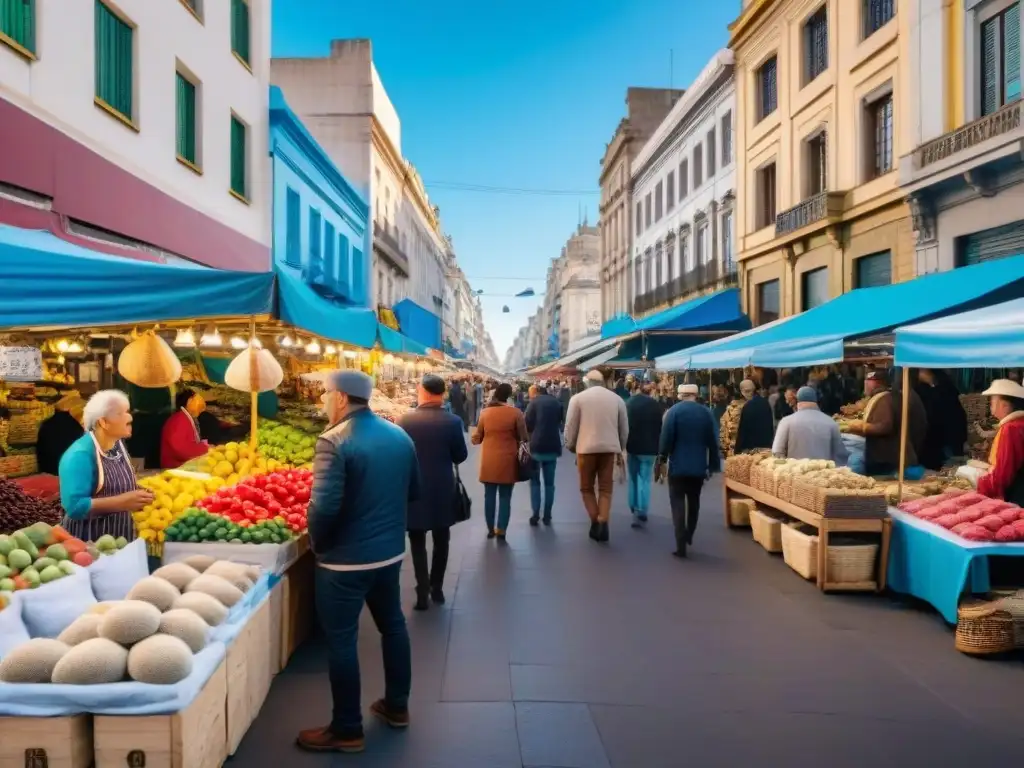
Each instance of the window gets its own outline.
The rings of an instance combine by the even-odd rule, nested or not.
[[[291,188],[287,188],[286,197],[286,238],[285,263],[292,267],[301,267],[301,199],[299,193]]]
[[[814,196],[827,190],[827,141],[825,131],[821,131],[805,142],[806,161],[805,165],[806,171],[805,198]]]
[[[230,143],[230,190],[235,196],[244,201],[248,201],[247,194],[247,126],[233,114],[231,118]]]
[[[804,84],[809,83],[827,70],[828,66],[828,19],[826,6],[822,6],[819,10],[812,14],[804,26],[803,31],[804,63]]]
[[[1020,8],[1020,3],[1014,4],[981,24],[981,115],[991,114],[1007,104],[1021,98]]]
[[[199,170],[199,164],[197,152],[197,86],[180,72],[176,72],[176,150],[178,159],[182,161],[194,170]]]
[[[675,274],[675,256],[676,244],[674,240],[669,240],[666,246],[666,283],[670,284],[674,280]]]
[[[779,319],[780,315],[780,292],[779,279],[764,282],[757,285],[757,325],[763,325]]]
[[[656,185],[655,192],[655,205],[654,220],[655,222],[660,221],[663,215],[663,186],[661,182]]]
[[[14,50],[27,58],[35,59],[35,0],[0,0],[0,41],[6,44]]]
[[[758,106],[758,118],[763,119],[777,110],[777,59],[774,55],[762,65],[757,72],[758,95],[759,99]]]
[[[232,50],[235,55],[246,67],[250,67],[250,10],[248,0],[231,0],[231,36]]]
[[[95,101],[99,106],[128,124],[134,126],[134,28],[99,0],[95,2]]]
[[[642,232],[642,203],[638,201],[636,204],[635,227],[635,234],[639,236]]]
[[[709,229],[707,223],[701,223],[697,228],[695,245],[696,249],[696,259],[697,265],[704,265],[710,261],[710,251],[708,239]]]
[[[689,175],[688,164],[688,160],[684,159],[680,164],[679,169],[679,201],[681,202],[688,196]]]
[[[896,0],[862,0],[863,6],[863,36],[866,38],[878,31],[895,16],[896,6]]]
[[[351,270],[352,280],[349,294],[352,301],[356,303],[361,303],[363,299],[364,281],[364,256],[362,250],[356,248],[352,248],[351,265]]]
[[[644,203],[644,225],[645,229],[649,228],[652,223],[652,197],[651,193],[648,193],[645,198]]]
[[[337,259],[337,278],[335,283],[337,292],[343,296],[349,297],[351,290],[350,286],[351,258],[348,238],[343,234],[339,234],[338,238]]]
[[[855,288],[861,288],[874,287],[891,284],[891,251],[880,252],[858,258],[855,263]]]
[[[202,0],[179,0],[197,20],[202,21],[201,13],[202,11]]]
[[[776,166],[773,161],[756,172],[756,192],[757,196],[756,207],[756,225],[758,229],[772,225],[776,216]]]
[[[869,137],[871,144],[869,175],[870,178],[876,178],[893,170],[893,98],[891,92],[867,106],[868,119],[868,126],[871,133]]]
[[[652,254],[646,253],[644,261],[644,268],[645,292],[649,292],[653,289],[652,272]]]
[[[716,171],[716,139],[715,130],[713,129],[708,132],[706,140],[707,152],[707,178],[713,177]]]
[[[666,203],[666,211],[671,211],[675,203],[675,171],[670,171],[667,176],[666,181],[666,193],[665,197]]]
[[[655,270],[656,274],[654,286],[659,287],[663,284],[662,280],[663,274],[663,260],[661,250],[655,253]]]
[[[733,214],[730,209],[722,215],[722,258],[726,273],[735,272],[735,266],[732,247],[733,237],[732,229],[733,225]]]
[[[336,254],[335,250],[336,240],[336,234],[334,226],[330,222],[324,221],[323,248],[323,279],[324,285],[333,289],[336,285]]]
[[[684,234],[680,236],[679,250],[680,274],[682,274],[692,269],[692,265],[690,261],[689,240],[688,236]]]
[[[323,280],[322,225],[321,214],[315,209],[310,209],[309,216],[309,257],[307,275],[307,281],[311,284],[322,284]]]
[[[634,263],[634,295],[638,296],[643,293],[642,272],[642,259],[636,255]]]
[[[801,276],[801,294],[802,311],[806,311],[827,302],[829,298],[828,267],[822,267],[804,272]]]
[[[703,147],[699,144],[694,148],[693,155],[693,185],[695,191],[701,186],[703,180]]]
[[[729,165],[732,161],[733,142],[732,129],[732,116],[730,111],[721,119],[721,131],[722,141],[721,154],[722,156],[721,163],[723,167]]]

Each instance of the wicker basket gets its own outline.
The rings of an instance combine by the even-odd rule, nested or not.
[[[888,501],[883,491],[877,493],[852,495],[844,492],[818,488],[815,497],[815,505],[809,509],[824,516],[835,517],[885,517],[888,512]]]
[[[781,542],[784,562],[805,579],[815,580],[817,576],[818,536],[811,526],[799,525],[782,525],[781,530]]]
[[[798,479],[793,479],[791,487],[791,494],[790,502],[796,506],[813,512],[818,505],[817,499],[819,488],[808,484]]]
[[[1015,634],[1015,644],[1017,648],[1024,648],[1024,590],[1018,590],[1006,597],[1001,601],[1003,609],[1010,613],[1013,619]]]
[[[827,555],[827,579],[830,584],[855,583],[875,582],[875,568],[880,544],[873,542],[866,543],[861,540],[834,536],[829,539]]]
[[[38,473],[38,463],[36,455],[32,454],[17,454],[7,457],[0,458],[0,477],[17,478],[29,476]]]
[[[958,620],[955,637],[955,646],[958,651],[971,655],[985,655],[1003,653],[1014,650],[1016,644],[1014,620],[1010,612],[1003,607],[1003,601],[982,601],[966,603],[958,607]]]
[[[750,511],[750,519],[752,530],[757,525],[757,530],[753,537],[768,553],[777,554],[782,553],[782,543],[781,532],[782,520],[761,510],[755,509]]]
[[[747,527],[751,526],[750,513],[755,507],[755,501],[745,498],[729,499],[728,514],[728,521],[731,526],[738,527]]]
[[[786,474],[781,476],[776,483],[776,497],[785,502],[792,502],[793,475]]]
[[[771,469],[764,469],[761,474],[761,490],[768,494],[775,496],[777,487],[777,477]]]

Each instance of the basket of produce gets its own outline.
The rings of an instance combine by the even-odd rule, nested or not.
[[[810,526],[799,524],[785,525],[781,527],[781,541],[783,558],[785,563],[805,579],[814,580],[817,576],[818,537],[814,528]]]
[[[790,475],[783,475],[776,482],[776,495],[781,501],[792,502],[792,492],[794,476]]]
[[[51,525],[58,525],[65,514],[58,500],[45,501],[28,494],[15,482],[0,478],[0,534],[10,534],[36,523],[45,523]]]
[[[958,651],[970,655],[986,655],[1004,653],[1014,650],[1016,644],[1014,619],[1011,613],[1005,608],[1002,601],[971,601],[958,607],[958,619],[955,636],[955,646]]]
[[[22,454],[15,454],[5,457],[0,457],[0,477],[17,478],[29,476],[38,472],[37,456],[33,453],[24,453]]]
[[[826,555],[828,564],[828,583],[849,583],[856,584],[874,581],[875,568],[879,547],[878,542],[867,542],[860,538],[841,536],[830,536]]]
[[[740,413],[745,402],[742,400],[735,400],[727,406],[726,410],[721,419],[719,437],[721,450],[724,456],[729,457],[734,454],[736,439],[739,423]]]
[[[747,527],[751,525],[750,520],[750,512],[755,508],[755,504],[753,500],[744,498],[735,498],[729,500],[728,513],[728,521],[731,526],[738,527]]]
[[[781,527],[784,519],[774,513],[758,509],[752,509],[749,514],[752,530],[756,528],[754,539],[769,553],[777,554],[782,552]]]
[[[884,493],[876,489],[824,489],[818,488],[816,497],[817,505],[810,510],[827,517],[885,517],[888,510],[888,502]]]

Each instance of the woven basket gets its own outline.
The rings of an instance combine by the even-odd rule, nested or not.
[[[1003,609],[1010,613],[1013,619],[1015,634],[1015,644],[1017,648],[1024,648],[1024,590],[1017,590],[1016,592],[1006,597],[1001,601]]]
[[[827,575],[828,583],[859,583],[870,582],[876,580],[875,569],[879,548],[879,543],[868,543],[855,539],[847,539],[840,537],[830,537],[827,553],[828,568]]]
[[[753,500],[744,498],[729,499],[728,516],[729,525],[736,527],[746,527],[751,526],[750,513],[755,507]]]
[[[778,554],[782,553],[782,544],[781,531],[782,521],[778,518],[757,509],[750,511],[750,518],[752,529],[757,525],[757,532],[754,539],[769,553]]]
[[[818,496],[819,488],[808,484],[798,479],[792,481],[790,496],[791,494],[790,502],[796,506],[809,511],[815,511],[818,505]]]
[[[775,493],[776,497],[785,502],[792,502],[793,475],[786,474],[781,476],[776,483]]]
[[[17,478],[29,476],[38,473],[38,462],[35,454],[16,454],[11,456],[0,458],[0,477]]]
[[[955,637],[955,646],[958,651],[971,655],[985,655],[1009,652],[1015,649],[1015,629],[1013,615],[1002,607],[1002,601],[982,601],[962,604],[958,609],[958,620]]]
[[[817,576],[818,537],[813,527],[802,525],[782,525],[781,530],[781,542],[784,562],[805,579],[815,580]]]
[[[838,491],[818,488],[815,493],[814,506],[807,508],[824,516],[837,517],[867,517],[871,516],[884,517],[888,510],[888,502],[884,492],[880,491],[869,495],[851,495]]]
[[[762,471],[761,480],[762,486],[761,488],[764,492],[774,496],[776,495],[777,481],[776,475],[770,469]]]

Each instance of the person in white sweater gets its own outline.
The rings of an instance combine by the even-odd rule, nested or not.
[[[779,457],[799,459],[832,460],[839,466],[845,465],[848,457],[848,452],[845,446],[837,423],[818,408],[816,390],[808,385],[798,389],[796,411],[782,419],[779,423],[772,447],[772,453]]]
[[[585,378],[586,390],[572,397],[568,405],[565,427],[565,447],[576,454],[582,499],[591,521],[590,538],[598,542],[607,542],[609,538],[608,518],[610,514],[616,462],[622,462],[628,439],[628,418],[624,400],[606,387],[602,373],[592,369]]]

